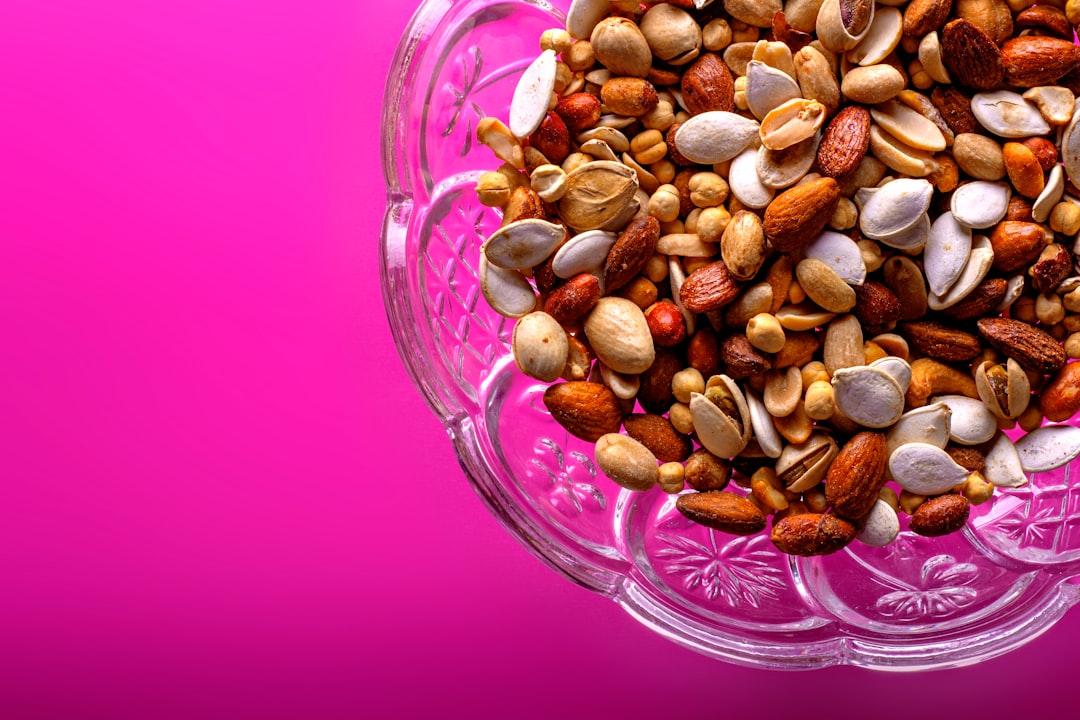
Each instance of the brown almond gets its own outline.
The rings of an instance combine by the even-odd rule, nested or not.
[[[871,510],[886,479],[885,474],[887,456],[885,433],[864,431],[856,434],[844,445],[830,467],[825,482],[826,500],[840,516],[853,520],[859,520]]]
[[[655,355],[653,363],[647,370],[638,375],[640,385],[636,397],[643,409],[650,413],[659,414],[667,413],[674,401],[672,389],[672,381],[676,373],[685,367],[685,363],[673,349],[660,346],[655,348]]]
[[[731,476],[731,465],[727,460],[717,457],[704,448],[700,448],[692,453],[685,463],[684,481],[691,487],[700,492],[723,490],[727,485]]]
[[[948,362],[961,362],[975,357],[982,349],[982,344],[975,335],[955,329],[934,321],[920,321],[916,322],[906,322],[901,325],[901,332],[921,354],[931,358]]]
[[[1015,17],[1015,26],[1020,29],[1041,29],[1057,36],[1067,39],[1072,36],[1072,28],[1064,11],[1051,5],[1038,5],[1024,9]]]
[[[766,236],[775,248],[781,252],[791,252],[802,247],[822,232],[835,210],[841,196],[839,184],[832,178],[824,177],[798,185],[778,194],[765,210],[763,225]]]
[[[674,141],[675,136],[682,123],[673,123],[667,130],[665,134],[665,143],[668,149],[667,157],[679,167],[688,167],[696,164],[684,156],[678,151]]]
[[[772,368],[772,362],[769,356],[759,350],[752,345],[745,334],[738,333],[727,336],[720,343],[720,357],[726,368],[726,374],[737,380],[763,374]]]
[[[1074,362],[1065,365],[1042,389],[1039,400],[1039,407],[1046,419],[1052,422],[1061,422],[1069,420],[1080,411],[1080,363]]]
[[[720,364],[719,339],[714,329],[707,327],[700,327],[691,338],[687,347],[687,364],[701,373],[703,377],[708,378],[720,371]]]
[[[590,93],[580,92],[563,97],[557,104],[554,111],[558,114],[572,133],[579,133],[594,126],[599,120],[602,114],[600,99]]]
[[[1005,355],[1014,359],[1026,369],[1047,373],[1055,373],[1064,366],[1067,358],[1065,351],[1055,338],[1042,330],[1026,323],[1009,318],[983,318],[977,321],[978,331],[988,342]]]
[[[771,540],[778,549],[787,554],[799,556],[813,556],[829,554],[840,550],[854,539],[857,530],[851,522],[830,514],[805,513],[786,516],[774,523],[771,534]]]
[[[654,414],[631,414],[625,418],[623,424],[629,436],[644,445],[662,462],[682,462],[689,457],[693,449],[690,439],[677,431],[666,417]]]
[[[1004,69],[1004,78],[1007,83],[1021,87],[1034,87],[1052,84],[1075,68],[1080,62],[1080,49],[1070,41],[1059,38],[1033,35],[1026,35],[1008,40],[1001,46],[1001,57]]]
[[[730,112],[734,110],[734,79],[726,64],[716,54],[706,53],[693,62],[683,75],[681,85],[684,103],[692,116],[703,112],[719,110]]]
[[[918,507],[910,519],[909,529],[916,534],[928,537],[936,537],[946,535],[961,529],[966,522],[970,511],[970,503],[963,495],[955,494],[948,494],[929,499]]]
[[[957,320],[964,320],[979,317],[993,311],[1004,299],[1009,282],[1002,278],[991,278],[985,280],[963,299],[942,312]]]
[[[955,82],[977,90],[991,90],[1001,83],[1005,72],[1001,52],[995,42],[985,33],[969,21],[961,19],[949,21],[943,28],[940,41],[943,61]]]
[[[983,472],[985,469],[985,454],[976,447],[959,445],[949,442],[944,449],[947,454],[959,465],[970,472]]]
[[[938,30],[944,25],[952,7],[952,0],[911,0],[903,12],[903,31],[904,35],[915,38],[921,38],[927,34]]]
[[[1060,244],[1054,243],[1043,248],[1038,259],[1029,271],[1033,287],[1041,293],[1051,293],[1058,285],[1072,274],[1073,266],[1073,259],[1072,254],[1067,248]]]
[[[548,113],[538,129],[530,137],[530,146],[541,152],[550,163],[559,164],[569,155],[571,148],[569,131],[563,119],[553,111]]]
[[[674,69],[663,64],[654,57],[653,64],[646,79],[655,86],[660,87],[674,85],[680,82],[681,78],[681,73]]]
[[[1026,267],[1036,260],[1045,244],[1045,239],[1041,226],[1031,222],[1003,221],[998,224],[988,237],[994,253],[993,268],[1001,273],[1011,273]]]
[[[657,107],[659,100],[655,87],[646,79],[634,77],[614,77],[601,87],[601,101],[611,112],[628,117],[640,117],[647,114]]]
[[[544,311],[561,324],[568,323],[583,317],[596,306],[601,296],[599,279],[590,273],[582,273],[572,278],[551,292],[544,304]]]
[[[825,130],[818,148],[817,161],[823,175],[831,177],[838,177],[853,171],[866,154],[869,145],[870,117],[869,111],[863,106],[851,105],[841,110],[829,123]]]
[[[638,275],[655,252],[660,236],[660,224],[656,218],[647,215],[635,219],[622,231],[609,252],[604,267],[605,289],[609,293],[624,286]]]
[[[902,308],[899,298],[885,285],[876,281],[867,281],[859,286],[854,286],[856,297],[856,304],[853,312],[868,333],[877,334],[888,331],[901,316]]]
[[[554,419],[572,435],[590,442],[595,442],[605,434],[617,432],[622,423],[623,415],[621,405],[618,399],[610,389],[599,383],[584,381],[575,381],[555,384],[548,387],[543,396],[543,403]]]
[[[941,115],[945,122],[955,135],[977,132],[980,127],[971,109],[971,98],[960,89],[952,85],[944,85],[936,84],[930,95],[931,102]]]
[[[719,260],[694,270],[685,280],[680,291],[680,301],[691,312],[702,313],[718,309],[732,302],[738,295],[740,288],[732,277],[723,261]]]
[[[766,516],[756,505],[740,495],[726,491],[713,491],[711,492],[691,493],[682,495],[675,501],[678,511],[693,522],[721,531],[737,535],[752,535],[764,529],[766,525]]]

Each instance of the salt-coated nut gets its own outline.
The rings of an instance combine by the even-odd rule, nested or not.
[[[530,186],[544,202],[556,202],[563,197],[567,188],[566,173],[560,166],[549,164],[545,164],[535,168],[530,176]]]
[[[630,437],[616,433],[609,433],[600,437],[595,446],[595,457],[597,465],[605,475],[621,486],[630,490],[642,492],[651,489],[659,480],[658,462],[655,456],[645,445]]]
[[[565,329],[550,315],[540,310],[523,316],[515,325],[512,338],[512,350],[515,362],[520,370],[528,376],[546,382],[553,382],[559,378],[567,361],[569,346]]]
[[[602,297],[584,321],[584,331],[598,359],[617,373],[636,374],[646,371],[654,362],[655,352],[652,337],[643,311],[631,301],[621,297]]]
[[[747,325],[746,332],[747,338],[753,346],[767,353],[777,353],[783,348],[786,339],[784,331],[778,320],[772,314],[762,313],[751,318]]]

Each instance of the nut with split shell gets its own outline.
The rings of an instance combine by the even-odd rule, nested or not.
[[[785,446],[775,464],[775,469],[780,480],[790,492],[802,492],[811,488],[823,481],[829,468],[840,450],[832,437],[820,431],[814,431],[805,442]]]
[[[976,368],[975,377],[976,388],[980,398],[989,410],[998,418],[1016,418],[1026,410],[1031,396],[1030,380],[1018,362],[1012,358],[1008,358],[1005,365],[985,361]]]
[[[725,375],[714,375],[707,381],[705,394],[692,393],[689,405],[698,439],[702,446],[719,458],[731,458],[740,453],[749,442],[752,428],[750,413],[745,397],[733,379]]]

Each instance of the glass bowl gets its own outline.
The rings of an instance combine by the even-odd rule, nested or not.
[[[961,666],[1005,653],[1048,630],[1080,597],[1080,490],[1070,482],[1071,467],[1036,475],[1021,489],[996,491],[994,501],[974,508],[965,531],[941,538],[923,538],[906,530],[886,549],[856,544],[824,558],[792,558],[778,552],[766,534],[737,538],[690,523],[675,510],[674,498],[656,489],[646,493],[626,492],[597,471],[590,444],[571,437],[549,417],[541,401],[545,386],[520,374],[510,354],[512,322],[489,310],[478,288],[477,269],[481,241],[499,226],[499,213],[478,203],[472,188],[478,175],[499,165],[492,152],[475,141],[476,122],[487,115],[505,119],[518,74],[537,56],[541,31],[563,25],[568,0],[425,0],[399,44],[386,91],[381,140],[389,200],[381,237],[383,298],[398,349],[415,385],[446,427],[465,474],[493,515],[539,559],[575,582],[611,598],[646,626],[689,648],[736,664],[803,670],[839,664],[898,670]]]

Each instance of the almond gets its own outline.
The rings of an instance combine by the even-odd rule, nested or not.
[[[645,372],[638,374],[640,386],[636,397],[643,409],[650,413],[661,414],[668,412],[674,400],[672,389],[672,381],[676,373],[686,366],[673,349],[660,346],[655,348],[655,357],[651,366]]]
[[[1021,11],[1015,18],[1015,26],[1020,29],[1043,29],[1059,37],[1067,39],[1072,36],[1073,30],[1065,13],[1059,8],[1048,5],[1038,5]]]
[[[950,362],[960,362],[971,359],[981,352],[982,346],[977,336],[963,331],[954,329],[934,321],[905,322],[900,327],[903,334],[922,355],[935,359]]]
[[[806,513],[795,515],[789,515],[775,522],[772,529],[771,540],[778,549],[787,554],[802,556],[813,556],[829,554],[840,550],[854,539],[856,532],[855,526],[850,522],[834,515],[826,515],[814,513]]]
[[[543,202],[536,193],[526,186],[518,186],[512,191],[510,199],[504,211],[503,225],[527,219],[547,219],[547,213]]]
[[[734,110],[734,80],[726,64],[714,54],[707,53],[702,55],[687,69],[682,78],[681,86],[684,104],[693,116],[703,112],[718,110],[730,112]]]
[[[543,403],[555,420],[573,436],[594,443],[605,434],[617,432],[622,423],[623,414],[619,400],[610,389],[599,383],[584,381],[574,381],[552,385],[544,392]]]
[[[713,491],[709,492],[683,494],[676,500],[676,508],[686,517],[692,521],[710,528],[737,535],[752,535],[764,529],[766,525],[766,516],[757,506],[744,497],[728,491]]]
[[[928,33],[939,30],[945,23],[952,8],[952,0],[912,0],[905,9],[903,15],[903,35],[915,38],[921,38]]]
[[[1038,259],[1029,271],[1033,287],[1041,293],[1051,293],[1058,285],[1072,274],[1073,266],[1072,254],[1062,245],[1056,243],[1047,246],[1042,250]]]
[[[689,457],[693,449],[690,439],[676,431],[668,419],[657,414],[631,414],[625,418],[623,423],[628,435],[645,446],[662,462],[682,462]]]
[[[665,142],[668,148],[668,158],[679,167],[688,167],[696,164],[684,156],[679,152],[675,144],[675,136],[682,124],[683,123],[673,123],[667,130],[665,134]]]
[[[989,313],[997,307],[1004,298],[1007,290],[1008,282],[1002,278],[991,278],[984,281],[958,303],[943,310],[944,313],[957,320],[963,320],[975,318]]]
[[[658,220],[651,216],[643,216],[634,220],[623,230],[609,252],[604,267],[605,289],[609,293],[626,285],[640,272],[655,252],[660,235],[660,225]]]
[[[530,137],[530,146],[541,152],[550,163],[557,164],[562,163],[571,151],[569,131],[563,119],[553,111],[548,113],[538,129]]]
[[[856,302],[854,309],[854,314],[867,331],[872,334],[878,334],[888,331],[901,316],[902,307],[896,295],[883,284],[875,281],[866,281],[860,286],[855,286]]]
[[[681,302],[690,312],[703,313],[718,309],[732,302],[738,295],[740,288],[733,279],[723,261],[719,260],[694,270],[686,279],[679,293]]]
[[[969,21],[957,18],[944,26],[941,38],[942,57],[950,74],[957,83],[979,90],[991,90],[1001,83],[1005,73],[1001,51],[989,36]]]
[[[1028,35],[1007,40],[1001,47],[1001,57],[1004,68],[1005,82],[1020,87],[1033,87],[1052,84],[1075,68],[1080,62],[1080,47],[1073,45],[1071,41],[1052,37]]]
[[[589,273],[582,273],[572,278],[551,292],[544,304],[544,311],[561,324],[567,323],[582,318],[598,303],[601,294],[599,280],[596,276]]]
[[[1032,151],[1038,161],[1041,168],[1045,173],[1049,171],[1058,163],[1058,154],[1057,149],[1053,142],[1046,138],[1042,137],[1033,137],[1022,140],[1022,144]]]
[[[944,449],[952,460],[969,472],[982,472],[985,470],[986,460],[984,453],[974,446],[969,446],[959,445],[949,442]]]
[[[832,178],[824,177],[798,185],[779,194],[765,210],[763,225],[766,236],[775,248],[781,252],[791,252],[800,248],[821,233],[835,210],[841,196],[839,184]]]
[[[706,378],[718,373],[720,369],[719,339],[715,331],[708,327],[702,327],[696,331],[689,341],[687,349],[687,365],[697,370]]]
[[[958,88],[952,85],[943,85],[937,84],[931,93],[931,102],[941,115],[945,122],[955,135],[978,132],[979,127],[978,123],[971,109],[971,98]]]
[[[978,331],[988,342],[1005,355],[1014,359],[1022,366],[1027,369],[1045,373],[1056,373],[1066,362],[1066,352],[1054,337],[1042,330],[1020,321],[1008,318],[984,318],[977,321]]]
[[[993,268],[999,272],[1010,273],[1024,268],[1036,260],[1044,246],[1044,235],[1040,226],[1032,222],[1004,221],[997,225],[991,233],[989,239],[994,253]]]
[[[866,107],[851,105],[840,111],[826,127],[817,154],[817,162],[823,175],[835,178],[853,171],[866,154],[869,145],[870,115]]]
[[[1065,365],[1042,389],[1039,400],[1039,407],[1046,419],[1052,422],[1063,422],[1071,419],[1080,409],[1080,363],[1073,362]]]
[[[825,480],[826,500],[840,516],[858,521],[871,510],[885,481],[885,473],[887,456],[885,433],[864,431],[856,434],[844,445],[830,467]]]
[[[970,511],[970,503],[964,496],[957,494],[949,494],[929,499],[920,505],[911,517],[909,527],[912,532],[927,537],[937,537],[954,532],[962,528],[966,522]]]
[[[726,374],[732,378],[737,380],[763,374],[772,368],[772,362],[770,358],[752,345],[745,334],[733,334],[723,339],[720,344],[720,356],[726,368]]]
[[[599,120],[601,116],[601,104],[600,99],[590,93],[580,92],[563,97],[556,105],[555,111],[565,123],[570,132],[578,133],[594,126]]]

